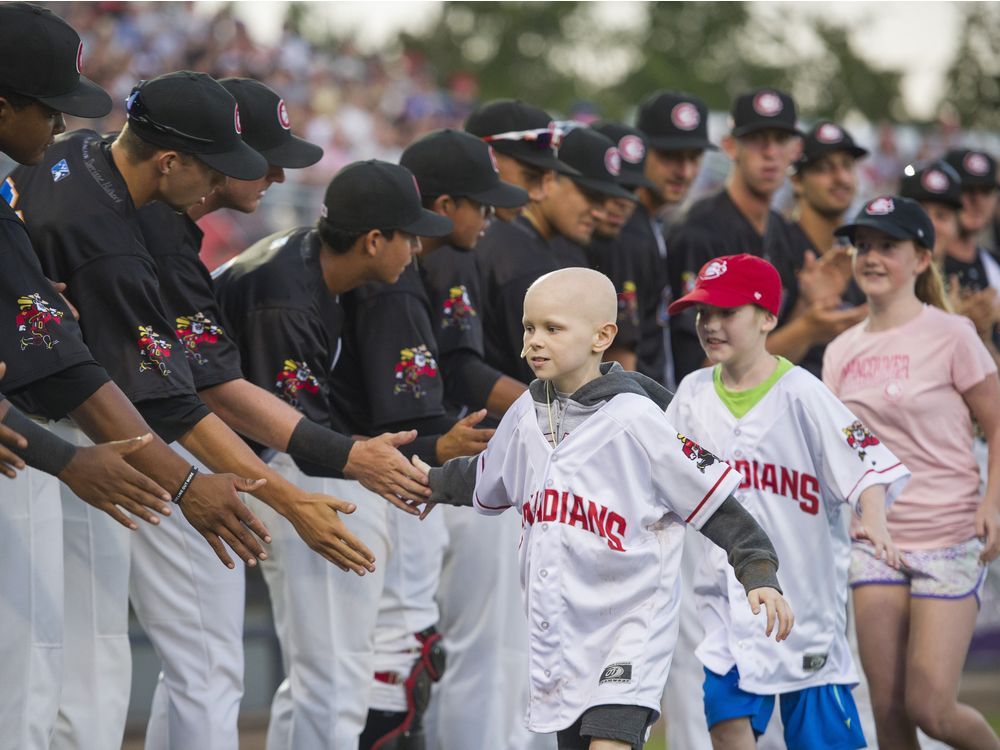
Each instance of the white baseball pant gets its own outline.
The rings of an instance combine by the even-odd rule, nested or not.
[[[0,750],[47,750],[56,719],[63,667],[64,609],[63,582],[62,505],[58,479],[35,469],[27,468],[14,479],[0,478],[0,618],[5,632],[0,640],[0,683],[7,687],[0,705]]]
[[[60,485],[63,527],[65,628],[63,681],[55,732],[50,745],[51,750],[118,750],[122,745],[131,685],[131,654],[128,636],[128,590],[131,532],[104,513],[83,502],[66,485]],[[72,422],[64,421],[49,426],[52,430],[78,447],[93,444]]]
[[[286,676],[272,702],[267,741],[267,750],[355,750],[366,722],[374,662],[373,634],[390,552],[386,517],[389,512],[399,513],[382,498],[353,481],[309,477],[301,473],[288,455],[279,454],[270,465],[287,479],[307,491],[323,492],[357,504],[355,513],[341,516],[348,529],[362,540],[376,556],[376,571],[362,577],[342,571],[311,550],[298,536],[290,522],[252,498],[249,505],[271,531],[273,541],[262,570],[270,593]]]
[[[470,508],[441,507],[433,512],[442,512],[449,538],[438,588],[439,626],[448,654],[448,665],[442,680],[436,684],[426,721],[429,750],[545,750],[555,747],[555,734],[533,734],[524,726],[528,697],[528,631],[521,594],[517,550],[521,530],[519,516],[512,511],[496,517],[484,517]]]
[[[159,526],[139,522],[139,530],[131,535],[132,565],[129,592],[133,607],[162,664],[153,698],[145,740],[145,750],[239,750],[237,719],[243,691],[243,631],[245,596],[245,572],[243,560],[232,554],[236,569],[227,569],[198,531],[186,519],[176,505],[169,517],[162,517]],[[206,467],[176,442],[170,447],[203,472]]]

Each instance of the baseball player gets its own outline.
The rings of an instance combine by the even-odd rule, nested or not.
[[[934,228],[935,241],[932,253],[935,260],[941,263],[947,254],[949,248],[959,237],[959,212],[962,208],[961,179],[952,166],[943,160],[936,160],[919,167],[913,164],[905,166],[900,181],[899,194],[918,202],[930,218]]]
[[[493,516],[513,507],[523,520],[520,553],[522,587],[530,631],[528,727],[535,731],[556,731],[560,748],[640,748],[656,716],[676,634],[678,570],[684,524],[691,524],[726,548],[756,612],[763,602],[768,610],[768,635],[777,627],[777,640],[785,639],[791,627],[791,612],[777,588],[776,559],[766,536],[730,494],[742,479],[731,468],[675,431],[661,412],[670,396],[654,382],[625,374],[616,363],[601,365],[602,354],[614,338],[617,298],[613,284],[597,271],[573,268],[556,271],[531,285],[524,301],[524,351],[538,378],[505,416],[483,455],[454,461],[431,474],[432,500],[475,506],[478,511]],[[610,461],[621,471],[607,473]]]
[[[828,345],[824,361],[824,379],[833,392],[903,460],[913,475],[893,505],[888,521],[894,543],[902,550],[904,566],[896,570],[877,558],[871,546],[862,540],[854,543],[848,578],[852,587],[860,652],[871,693],[879,747],[917,749],[917,728],[952,747],[1000,748],[1000,741],[979,712],[957,702],[958,687],[972,634],[988,563],[1000,553],[1000,490],[995,480],[1000,464],[995,446],[1000,438],[1000,384],[993,361],[968,319],[947,312],[943,284],[931,257],[936,235],[930,218],[917,202],[899,195],[878,197],[866,203],[851,223],[837,230],[855,246],[854,274],[869,303],[869,317]],[[983,492],[971,438],[974,421],[981,425],[989,445],[989,480]],[[853,434],[855,444],[871,441],[862,433]]]
[[[1,505],[5,558],[2,599],[9,629],[0,659],[8,684],[23,684],[3,702],[0,747],[47,748],[54,729],[62,685],[64,592],[63,587],[63,508],[57,481],[29,468],[6,487]],[[69,412],[95,442],[149,433],[149,427],[90,354],[82,339],[72,311],[44,276],[24,228],[20,196],[10,178],[0,188],[0,230],[3,244],[0,303],[12,330],[0,338],[0,352],[9,365],[5,389],[31,402],[35,411],[59,418]],[[53,136],[63,131],[62,110],[89,117],[107,113],[111,104],[106,94],[81,75],[82,43],[74,30],[47,10],[23,2],[0,5],[0,148],[25,165],[39,162]],[[156,518],[137,503],[169,515],[155,483],[143,482],[107,455],[109,448],[80,449],[20,418],[6,403],[4,421],[30,437],[25,462],[46,472],[63,476],[78,495],[128,528],[135,526],[115,505],[154,523]],[[265,537],[267,532],[246,513],[234,490],[248,486],[230,475],[187,477],[188,467],[156,437],[131,446],[145,449],[130,454],[129,461],[173,491],[187,518],[205,534],[224,535],[247,519]],[[70,506],[71,516],[85,512]],[[109,450],[128,453],[119,445]]]
[[[444,278],[462,273],[464,267],[448,268],[467,259],[496,203],[509,209],[528,200],[524,190],[500,182],[487,144],[467,133],[440,129],[417,140],[406,148],[399,163],[411,171],[420,187],[424,207],[451,220],[454,229],[446,236],[422,238],[420,255],[395,284],[363,287],[348,295],[344,354],[333,374],[336,392],[345,377],[367,382],[368,413],[355,410],[358,430],[369,433],[391,418],[395,425],[415,426],[423,435],[444,432],[449,418],[444,403],[449,389],[462,403],[489,405],[500,415],[523,390],[522,385],[482,362],[481,327],[479,340],[469,337],[477,312],[465,287],[437,288]],[[440,615],[434,597],[448,537],[443,517],[420,520],[390,518],[387,530],[392,548],[374,634],[375,668],[368,722],[359,745],[364,750],[375,747],[424,747],[422,722],[432,678],[436,681],[442,673],[440,637],[435,628]],[[432,369],[412,376],[403,367],[413,369],[406,352],[422,356]],[[449,346],[448,362],[456,371],[447,372],[439,341]],[[423,268],[424,257],[437,259],[432,272]],[[479,431],[483,447],[490,432]],[[434,377],[442,383],[439,391],[433,384]],[[382,372],[393,373],[388,382]],[[433,273],[436,285],[427,283]]]
[[[887,531],[886,509],[910,476],[908,469],[816,377],[767,350],[768,333],[776,326],[782,287],[777,269],[763,259],[743,253],[712,259],[701,269],[693,290],[670,305],[671,316],[693,306],[697,311],[697,331],[711,366],[685,376],[666,411],[668,421],[731,465],[744,477],[736,495],[772,540],[784,566],[783,589],[796,614],[796,628],[779,649],[762,637],[744,609],[742,590],[716,549],[708,551],[696,587],[699,613],[706,633],[696,652],[705,666],[704,707],[714,748],[752,749],[765,731],[778,694],[788,750],[815,748],[859,748],[867,746],[850,690],[858,681],[847,638],[847,575],[851,542],[840,512],[846,504],[856,513],[853,535],[870,541],[878,558],[898,569],[900,556]]]
[[[618,332],[614,342],[605,355],[607,361],[617,361],[627,370],[637,370],[637,350],[641,341],[635,243],[621,239],[622,230],[628,224],[638,205],[637,201],[616,197],[608,197],[595,217],[595,232],[586,249],[589,267],[602,272],[610,278],[618,293],[619,311],[617,322]],[[644,167],[648,148],[643,134],[636,129],[614,122],[596,122],[592,128],[614,141],[619,153],[621,167],[618,182],[627,189],[634,190],[639,187],[653,187],[653,183],[645,176]]]
[[[315,422],[346,433],[351,426],[347,416],[333,405],[331,372],[341,359],[355,356],[341,340],[341,328],[350,317],[347,293],[367,282],[395,283],[410,263],[419,236],[445,235],[453,229],[450,220],[421,209],[421,199],[412,174],[405,168],[374,160],[350,165],[337,174],[326,190],[323,215],[316,226],[296,229],[265,238],[219,269],[215,284],[223,313],[240,353],[246,379],[279,395]],[[271,560],[262,569],[270,590],[287,676],[274,698],[267,741],[270,748],[354,748],[366,723],[374,657],[373,632],[386,569],[383,564],[361,585],[333,571],[310,553],[287,522],[275,517]],[[388,515],[376,495],[330,468],[304,463],[301,469],[284,453],[271,460],[276,470],[307,487],[325,488],[356,501],[357,511],[351,519],[352,529],[363,535],[389,565]],[[381,373],[389,382],[389,398],[397,383],[414,403],[439,381],[428,353],[415,346],[400,369]],[[465,440],[475,440],[465,423],[440,435],[418,437],[410,446],[424,455],[462,449]],[[366,399],[364,382],[353,398]],[[392,406],[383,402],[377,406],[386,415]],[[394,364],[405,356],[397,350]],[[369,348],[378,342],[360,342]]]
[[[786,221],[770,207],[770,200],[784,182],[787,170],[798,156],[800,131],[796,128],[796,106],[789,94],[772,89],[758,89],[736,96],[731,109],[731,132],[723,138],[722,147],[732,164],[724,189],[693,204],[682,221],[674,226],[668,236],[668,266],[671,290],[676,298],[692,290],[698,271],[708,260],[725,254],[734,248],[774,261],[780,268],[789,252]],[[677,380],[702,365],[704,356],[695,331],[693,313],[689,312],[669,321]]]
[[[66,135],[53,146],[42,165],[34,170],[18,169],[11,175],[30,236],[48,274],[68,281],[70,298],[81,312],[83,333],[91,349],[165,440],[177,439],[207,466],[260,474],[268,483],[257,483],[250,489],[292,516],[322,555],[361,574],[372,568],[371,555],[329,509],[351,511],[349,503],[301,492],[272,471],[196,397],[190,370],[181,350],[159,299],[155,265],[144,248],[135,209],[157,197],[178,209],[188,208],[226,179],[223,173],[250,180],[266,172],[266,160],[241,140],[237,103],[219,84],[204,74],[181,72],[143,82],[134,89],[127,102],[128,124],[112,143],[87,130]],[[73,649],[62,694],[57,741],[80,747],[105,746],[121,740],[130,674],[127,634],[128,540],[86,514],[66,521],[98,536],[93,542],[83,533],[71,537],[80,543],[66,548],[67,567],[85,579],[67,588],[68,611],[85,618],[70,634],[83,641]],[[222,538],[244,559],[253,560],[249,530],[239,527]],[[102,582],[98,597],[91,593],[93,575]],[[220,557],[227,555],[218,539],[210,539]],[[103,700],[96,711],[93,704],[95,694]],[[68,427],[74,441],[83,438]],[[114,561],[114,573],[102,571]],[[89,614],[93,606],[104,616]]]
[[[776,264],[784,264],[784,270],[778,270],[784,280],[785,314],[769,338],[768,351],[784,356],[819,378],[825,344],[864,317],[863,296],[851,279],[849,250],[832,233],[842,222],[855,197],[857,185],[857,163],[869,153],[855,143],[850,133],[833,122],[819,121],[804,137],[801,157],[795,162],[791,183],[796,196],[793,222],[787,225],[788,253],[771,261]]]
[[[194,220],[224,206],[247,212],[255,211],[264,189],[284,179],[284,168],[303,168],[318,161],[322,149],[293,135],[285,104],[276,92],[251,79],[224,79],[220,82],[239,104],[243,140],[268,160],[268,173],[256,181],[231,180],[181,215],[159,201],[143,207],[138,213],[146,248],[156,264],[161,299],[188,362],[199,397],[232,428],[268,449],[281,451],[358,479],[368,488],[408,510],[397,494],[416,500],[425,494],[417,471],[392,446],[413,438],[413,433],[356,442],[308,419],[276,395],[243,379],[238,349],[226,333],[210,276],[199,257],[201,232]],[[238,746],[237,712],[243,688],[243,585],[203,559],[210,550],[192,540],[193,529],[185,523],[167,527],[165,536],[138,535],[134,540],[130,596],[135,612],[163,661],[164,669],[156,688],[146,739],[146,749]],[[211,642],[212,659],[203,658],[200,643]]]

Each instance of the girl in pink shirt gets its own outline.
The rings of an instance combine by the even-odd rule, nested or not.
[[[836,230],[854,244],[854,275],[870,306],[868,318],[833,341],[825,352],[823,374],[825,383],[875,433],[845,431],[845,440],[864,448],[866,440],[883,440],[913,474],[889,512],[888,521],[893,541],[902,549],[905,567],[897,571],[876,558],[868,543],[855,541],[850,572],[861,660],[869,682],[880,748],[919,750],[915,728],[956,748],[1000,750],[1000,741],[978,711],[957,702],[958,685],[974,626],[987,563],[1000,553],[1000,387],[995,364],[968,319],[947,312],[940,277],[932,263],[934,228],[925,211],[912,199],[894,196],[877,198],[861,209],[854,222]],[[980,497],[978,467],[972,451],[973,419],[981,426],[990,447],[989,476],[985,497]]]

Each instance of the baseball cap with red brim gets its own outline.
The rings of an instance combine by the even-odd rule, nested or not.
[[[744,253],[715,258],[705,263],[698,274],[694,288],[691,292],[672,303],[668,309],[668,315],[675,315],[694,305],[703,304],[721,308],[734,308],[749,304],[758,306],[777,316],[781,300],[781,281],[778,272],[772,264],[761,258]]]

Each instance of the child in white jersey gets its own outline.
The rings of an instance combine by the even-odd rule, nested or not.
[[[712,365],[685,377],[667,410],[668,421],[731,464],[744,477],[736,495],[772,540],[782,563],[782,583],[799,621],[787,642],[779,647],[762,637],[738,604],[738,583],[713,549],[704,558],[696,588],[705,637],[695,653],[705,666],[705,709],[714,747],[735,750],[753,748],[773,712],[775,696],[779,696],[788,750],[849,750],[866,746],[850,689],[858,681],[846,635],[847,576],[851,544],[842,510],[846,502],[857,514],[854,533],[871,541],[878,555],[896,567],[899,555],[887,532],[886,507],[910,474],[887,448],[809,372],[767,352],[767,335],[776,325],[782,286],[774,266],[760,258],[745,254],[717,258],[704,265],[692,292],[671,304],[670,315],[695,305],[698,337]]]
[[[676,638],[679,602],[677,580],[685,524],[691,525],[727,551],[748,599],[747,618],[766,607],[768,636],[776,628],[776,640],[784,640],[792,626],[791,612],[776,586],[777,560],[767,537],[731,494],[741,480],[738,473],[674,429],[662,414],[670,395],[653,381],[600,361],[616,333],[617,297],[608,277],[588,269],[570,268],[543,276],[529,288],[524,302],[525,356],[538,378],[507,412],[485,452],[468,460],[453,460],[431,474],[432,500],[474,506],[481,513],[498,514],[511,507],[522,516],[521,579],[530,634],[528,727],[537,732],[556,732],[560,750],[621,750],[643,746],[649,725],[655,721]]]

